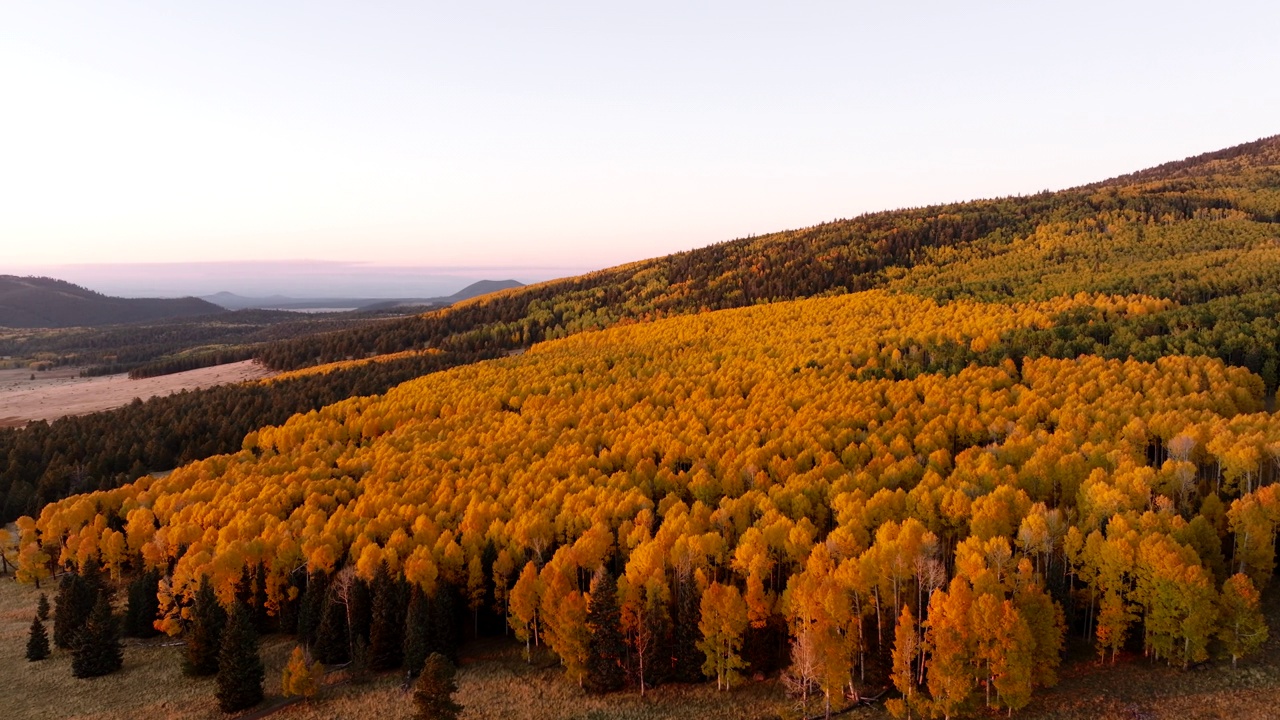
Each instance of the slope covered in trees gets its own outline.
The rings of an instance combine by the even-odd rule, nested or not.
[[[511,349],[584,330],[678,314],[905,284],[916,290],[953,297],[1042,297],[1082,291],[1157,294],[1189,305],[1259,291],[1275,292],[1277,275],[1276,224],[1280,219],[1280,137],[1273,137],[1088,186],[1056,192],[876,213],[802,229],[748,238],[493,295],[428,315],[272,345],[258,356],[271,366],[282,370],[355,357],[429,347],[445,349]],[[972,283],[962,281],[970,264],[982,265],[983,274]],[[1207,345],[1203,351],[1223,358],[1232,351]],[[1209,317],[1198,329],[1212,333],[1215,318]]]
[[[0,327],[21,328],[95,326],[214,314],[222,312],[222,308],[194,297],[174,299],[124,298],[107,296],[64,281],[49,278],[0,275]]]
[[[497,357],[543,339],[669,315],[880,286],[944,299],[1027,300],[1081,292],[1143,293],[1175,300],[1146,315],[1114,317],[1083,306],[1055,317],[1053,328],[1023,328],[982,353],[955,344],[932,349],[931,366],[954,372],[975,359],[989,365],[1003,358],[1098,356],[1151,362],[1170,353],[1214,357],[1259,374],[1270,392],[1280,379],[1280,259],[1276,221],[1280,206],[1280,139],[1269,138],[1080,188],[1031,196],[886,212],[800,230],[735,241],[564,280],[502,292],[431,314],[289,340],[298,328],[245,316],[245,324],[263,321],[265,336],[247,336],[243,327],[226,328],[227,336],[202,342],[265,342],[255,353],[276,368],[299,368],[390,353],[436,349],[444,351],[430,366],[437,369],[481,357]],[[320,393],[279,393],[295,400],[263,406],[256,387],[225,388],[185,398],[183,413],[217,422],[166,422],[164,442],[136,442],[120,427],[172,416],[165,401],[74,421],[80,436],[121,437],[125,452],[93,443],[66,445],[61,432],[39,432],[15,454],[17,434],[0,433],[0,491],[7,507],[30,513],[67,490],[116,485],[122,473],[167,470],[180,461],[236,450],[241,433],[357,392],[383,392],[390,384],[360,375],[409,378],[419,361],[402,358],[389,363],[348,367],[342,377],[353,379]],[[167,349],[129,351],[129,368],[156,359],[155,372],[211,361],[222,349],[164,360]],[[123,327],[100,352],[126,358],[115,346],[138,339]],[[51,353],[67,350],[48,337]],[[919,358],[906,358],[906,365],[919,370]],[[173,327],[176,337],[193,330]]]
[[[665,319],[542,343],[520,356],[459,367],[402,384],[383,396],[353,398],[246,435],[242,449],[115,489],[65,499],[20,522],[20,575],[34,580],[58,566],[101,566],[116,577],[151,567],[162,572],[159,628],[182,634],[199,587],[207,578],[223,605],[250,600],[334,659],[349,657],[377,622],[407,597],[406,637],[429,616],[457,624],[453,603],[474,619],[495,612],[521,636],[550,645],[574,682],[586,684],[601,651],[600,617],[616,618],[628,674],[638,688],[677,676],[690,664],[727,689],[745,673],[780,668],[806,702],[834,705],[894,685],[896,711],[957,716],[983,707],[1016,710],[1055,679],[1067,630],[1088,635],[1108,662],[1126,647],[1180,667],[1217,653],[1234,656],[1258,638],[1257,591],[1271,581],[1279,508],[1280,420],[1265,411],[1266,389],[1260,376],[1215,358],[1174,355],[1153,359],[1007,357],[1009,342],[1053,335],[1062,317],[1120,325],[1179,310],[1174,301],[1149,296],[1081,294],[1015,302],[973,302],[873,291]],[[593,587],[616,587],[616,615],[590,594]]]
[[[305,413],[352,396],[380,393],[406,380],[449,367],[485,359],[483,354],[431,353],[388,358],[378,362],[316,368],[268,381],[214,387],[134,402],[115,410],[62,418],[51,422],[34,422],[18,428],[0,428],[0,522],[6,523],[23,514],[37,514],[46,503],[77,493],[115,487],[147,473],[166,471],[184,463],[239,449],[244,435],[266,424],[283,422],[296,413]]]

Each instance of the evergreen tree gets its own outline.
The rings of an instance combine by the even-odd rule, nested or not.
[[[370,638],[370,634],[372,618],[372,597],[369,584],[357,576],[352,580],[347,600],[351,606],[347,610],[353,646],[356,638],[362,639],[367,643]]]
[[[456,659],[458,646],[457,631],[458,622],[457,615],[457,605],[450,590],[446,588],[439,588],[432,597],[430,605],[431,625],[431,631],[429,637],[429,646],[433,652],[438,652],[451,661]]]
[[[416,718],[420,720],[457,720],[463,708],[452,699],[457,690],[454,665],[440,653],[433,653],[427,660],[415,686],[413,697],[417,709]]]
[[[73,571],[63,575],[59,583],[59,589],[55,599],[53,641],[58,648],[69,649],[75,645],[77,635],[84,626],[97,600],[97,587],[79,573]]]
[[[48,657],[50,653],[48,633],[38,613],[33,619],[31,626],[26,652],[26,658],[30,661],[38,661]]]
[[[50,604],[46,594],[42,592],[39,597],[37,607],[37,615],[42,622],[47,622],[50,618]]]
[[[278,602],[277,613],[275,620],[277,630],[282,633],[294,635],[300,635],[299,626],[301,602],[304,597],[304,586],[300,586],[294,576],[290,575],[290,584],[283,590],[282,595]],[[291,592],[295,593],[294,597],[290,597]]]
[[[161,577],[159,571],[152,569],[139,574],[128,586],[128,603],[126,611],[124,632],[126,636],[142,638],[154,637],[160,632],[153,626],[159,611],[158,587]]]
[[[702,666],[705,659],[697,644],[700,638],[699,625],[701,620],[700,601],[697,584],[691,572],[685,571],[678,574],[676,581],[676,602],[672,652],[673,662],[672,673],[675,681],[691,683],[703,681]]]
[[[250,610],[242,603],[236,603],[222,637],[218,658],[218,671],[216,681],[219,706],[225,713],[233,713],[253,706],[261,702],[263,697],[264,668],[258,651],[258,638],[253,623]]]
[[[196,676],[212,675],[218,671],[219,653],[226,616],[206,576],[202,578],[194,603],[192,622],[188,629],[183,670],[187,675]]]
[[[623,664],[626,649],[621,631],[621,614],[617,596],[616,582],[609,572],[602,568],[595,575],[591,584],[586,623],[589,634],[589,659],[584,687],[590,692],[603,693],[620,689],[625,679]]]
[[[430,645],[431,623],[429,599],[420,587],[416,584],[411,588],[404,630],[403,660],[408,672],[415,676],[420,673],[431,650]]]
[[[385,564],[381,564],[373,582],[373,607],[369,646],[369,668],[374,671],[382,671],[397,668],[401,665],[403,660],[405,616],[400,585],[392,580]]]
[[[300,640],[309,646],[314,646],[317,640],[317,633],[323,617],[328,587],[328,577],[323,572],[307,575],[299,605],[297,624],[297,634]]]
[[[99,593],[97,601],[83,629],[78,635],[73,649],[72,670],[74,677],[83,678],[102,676],[120,669],[123,662],[123,648],[120,638],[119,625],[112,611],[108,593]]]
[[[327,665],[338,665],[351,661],[351,635],[349,631],[345,606],[334,598],[332,590],[322,610],[321,620],[317,629],[314,649],[317,659]]]
[[[253,576],[253,590],[251,600],[252,616],[255,627],[259,634],[265,634],[272,630],[273,619],[267,608],[268,599],[266,589],[267,579],[266,568],[262,565],[256,565]]]

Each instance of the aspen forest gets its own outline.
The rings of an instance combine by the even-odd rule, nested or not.
[[[1069,191],[885,213],[721,245],[470,300],[445,310],[253,346],[257,358],[286,373],[267,381],[153,400],[97,415],[0,432],[3,511],[17,518],[3,551],[18,580],[56,593],[52,646],[69,649],[68,623],[103,626],[115,601],[130,637],[166,635],[183,642],[193,677],[215,672],[218,636],[248,659],[260,635],[288,635],[296,648],[283,683],[309,699],[324,667],[353,665],[450,684],[461,646],[479,638],[511,638],[528,661],[553,656],[562,683],[592,695],[645,694],[669,684],[703,684],[729,697],[751,683],[775,680],[792,717],[820,717],[871,705],[902,719],[1015,716],[1061,680],[1070,643],[1089,646],[1073,663],[1162,665],[1189,673],[1211,661],[1231,666],[1256,655],[1270,637],[1262,606],[1273,591],[1280,498],[1280,142],[1273,138]],[[263,696],[227,692],[223,709],[253,707]],[[49,452],[56,440],[85,451],[76,458]],[[116,661],[84,659],[87,673]]]

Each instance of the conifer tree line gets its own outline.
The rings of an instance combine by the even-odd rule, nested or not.
[[[259,627],[294,632],[324,664],[422,670],[433,652],[449,656],[464,638],[510,631],[534,659],[553,654],[572,683],[594,693],[700,679],[730,692],[751,675],[782,673],[803,704],[832,709],[891,687],[896,712],[949,716],[1018,709],[1056,679],[1067,633],[1089,638],[1103,663],[1134,656],[1183,668],[1209,658],[1246,658],[1266,638],[1258,591],[1271,581],[1280,511],[1280,428],[1258,375],[1206,357],[1168,356],[1156,361],[1026,358],[943,373],[909,372],[926,348],[952,344],[985,353],[1021,331],[1052,332],[1057,318],[1079,311],[1118,321],[1159,313],[1170,301],[1148,296],[1072,295],[1014,304],[948,301],[875,291],[670,319],[565,338],[514,357],[411,381],[380,397],[355,398],[247,435],[240,450],[112,490],[67,499],[19,523],[18,574],[31,582],[55,568],[102,568],[114,577],[159,571],[157,628],[192,640],[205,608],[244,609]]]

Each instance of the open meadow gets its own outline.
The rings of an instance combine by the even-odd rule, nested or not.
[[[144,400],[183,391],[266,378],[276,373],[253,361],[244,361],[136,380],[130,379],[127,373],[96,377],[79,377],[79,368],[62,368],[37,373],[26,369],[0,369],[0,427],[22,425],[31,420],[51,421],[64,416],[85,414],[120,407],[137,398]]]

